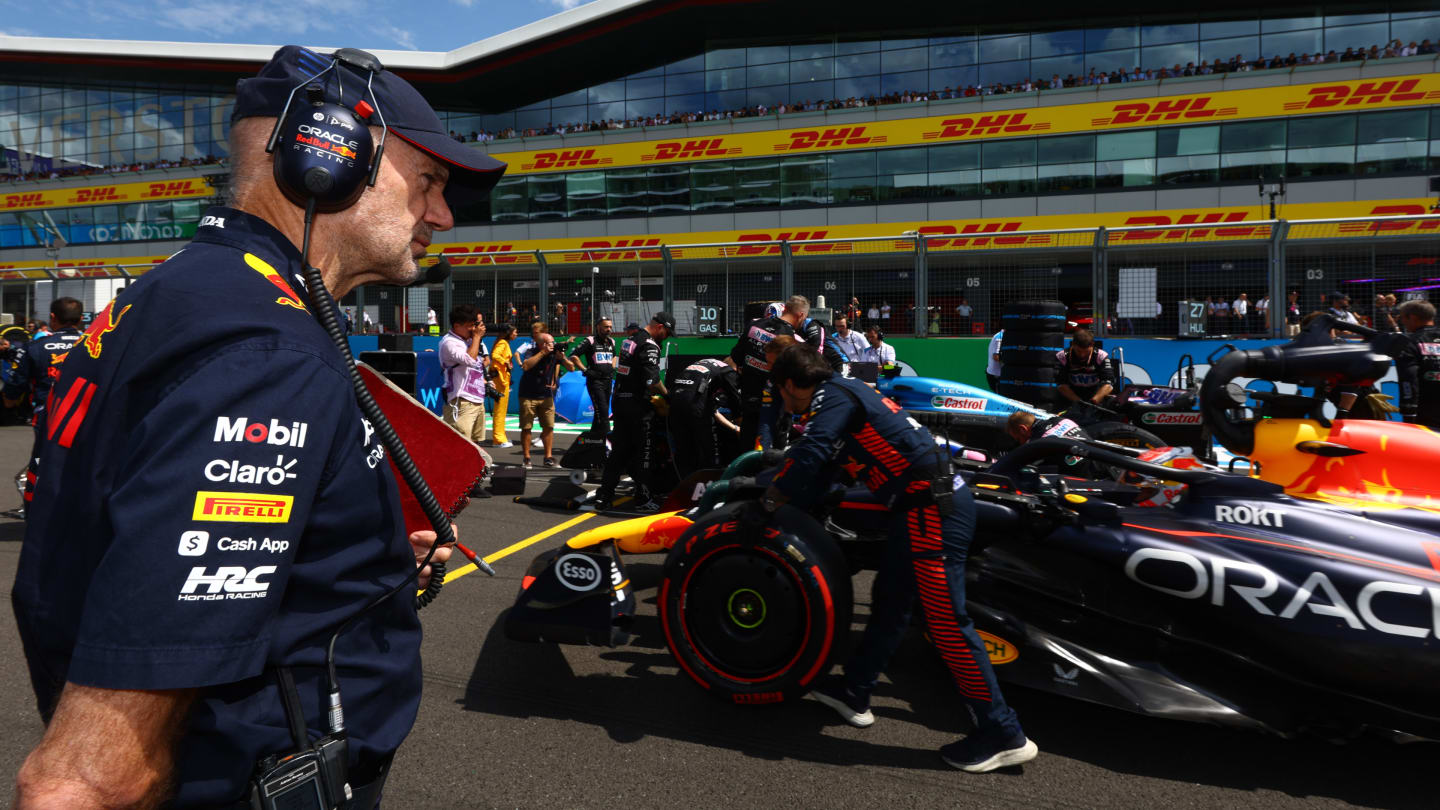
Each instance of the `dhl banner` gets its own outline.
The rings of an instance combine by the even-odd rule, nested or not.
[[[125,203],[155,202],[165,200],[215,196],[216,192],[206,176],[175,180],[50,189],[0,194],[0,212],[8,212]]]
[[[168,259],[168,255],[155,256],[130,256],[110,258],[79,259],[54,261],[50,260],[40,260],[0,262],[0,281],[63,279],[123,278],[125,274],[118,269],[118,265],[124,265],[125,272],[133,276],[139,275]]]
[[[943,143],[1080,132],[1100,132],[1170,124],[1191,124],[1282,116],[1384,109],[1440,103],[1440,74],[1427,74],[1379,79],[1247,89],[1212,93],[1123,100],[889,121],[824,128],[778,130],[698,138],[599,145],[591,147],[518,152],[494,152],[492,156],[508,164],[512,175],[781,155],[812,152]]]
[[[1118,245],[1268,239],[1272,233],[1259,206],[1249,206],[830,226],[801,230],[789,229],[675,233],[647,235],[453,243],[434,243],[431,248],[457,267],[536,265],[532,251],[546,251],[547,263],[571,264],[608,262],[663,261],[661,246],[669,246],[673,260],[779,257],[778,241],[839,240],[828,242],[790,245],[793,256],[816,256],[914,251],[912,240],[900,236],[909,230],[928,235],[927,251],[1049,247],[1088,247],[1094,243],[1092,232],[1060,233],[1070,229],[1133,229],[1110,233],[1108,245]],[[1355,202],[1301,203],[1279,206],[1279,215],[1292,222],[1289,239],[1403,235],[1440,235],[1440,217],[1418,220],[1368,221],[1364,218],[1428,215],[1431,199],[1418,198]],[[0,281],[122,277],[118,264],[134,277],[169,258],[163,255],[83,259],[0,262]],[[1354,218],[1354,222],[1308,223],[1304,220]],[[673,245],[719,244],[712,247],[673,247]]]
[[[534,255],[514,251],[564,251],[545,255],[548,263],[578,263],[632,261],[662,261],[660,246],[738,242],[727,247],[670,248],[671,258],[679,260],[742,258],[780,255],[780,246],[773,241],[838,240],[899,236],[909,230],[941,238],[927,239],[927,251],[978,249],[1052,247],[1089,247],[1094,241],[1091,233],[1057,233],[1053,231],[1081,228],[1145,228],[1110,234],[1110,245],[1170,243],[1270,238],[1270,226],[1264,225],[1265,215],[1260,206],[1254,206],[1016,217],[985,219],[847,225],[802,229],[674,233],[615,237],[493,241],[478,243],[437,243],[431,247],[456,266],[534,265]],[[1279,208],[1278,214],[1288,220],[1428,215],[1431,199],[1402,199],[1375,201],[1288,204]],[[1343,223],[1292,230],[1292,236],[1308,238],[1404,234],[1440,234],[1440,218],[1422,220]],[[914,245],[909,239],[791,245],[792,256],[912,251]],[[1205,225],[1214,223],[1216,228],[1167,228],[1163,226]]]

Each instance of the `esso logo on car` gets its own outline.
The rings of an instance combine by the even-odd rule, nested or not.
[[[1198,412],[1181,412],[1177,413],[1147,413],[1143,415],[1141,421],[1146,424],[1163,425],[1200,425],[1203,421],[1202,415]]]
[[[602,574],[599,564],[590,556],[576,553],[561,556],[555,563],[556,575],[561,584],[575,591],[591,591],[601,582]]]
[[[985,411],[985,400],[977,398],[945,396],[934,396],[932,400],[932,407],[945,410],[970,411]]]

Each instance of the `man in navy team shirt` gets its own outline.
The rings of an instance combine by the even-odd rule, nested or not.
[[[294,748],[277,684],[283,672],[293,675],[308,737],[323,736],[326,645],[333,631],[375,597],[404,582],[435,534],[405,535],[397,487],[378,437],[357,406],[343,357],[318,322],[301,276],[302,211],[278,190],[264,146],[289,93],[332,60],[288,45],[256,76],[238,84],[231,132],[231,206],[209,209],[190,245],[124,291],[71,350],[55,389],[12,600],[46,733],[16,777],[19,807],[247,807],[256,761]],[[505,167],[448,139],[435,113],[414,89],[391,73],[374,76],[374,94],[389,130],[377,180],[350,208],[316,217],[309,256],[337,300],[360,283],[410,284],[434,232],[452,228],[451,201],[487,192]],[[413,725],[420,694],[419,624],[408,588],[364,615],[336,642],[335,659],[348,729],[350,808],[374,807],[394,752]],[[325,100],[354,106],[366,75],[342,65],[343,79],[325,84]]]

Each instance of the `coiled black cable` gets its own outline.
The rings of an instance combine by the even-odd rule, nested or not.
[[[337,640],[362,617],[403,589],[411,587],[427,564],[431,566],[431,578],[424,592],[415,598],[416,609],[425,607],[436,598],[443,587],[446,566],[440,562],[430,562],[436,550],[441,544],[453,544],[455,539],[448,516],[444,512],[388,420],[369,392],[359,371],[340,322],[338,307],[325,285],[319,270],[308,262],[311,233],[317,203],[312,197],[306,206],[302,247],[302,272],[317,317],[346,362],[358,404],[388,452],[402,478],[414,494],[437,536],[425,556],[405,580],[374,598],[340,626],[330,638],[327,648],[327,664],[332,692],[338,692],[338,680],[335,667],[334,651]],[[493,576],[493,570],[481,560],[477,567]]]

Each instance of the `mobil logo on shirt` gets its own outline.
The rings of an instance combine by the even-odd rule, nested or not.
[[[305,446],[309,423],[294,421],[287,424],[273,418],[266,422],[252,420],[246,417],[218,416],[212,442],[243,442],[300,448]]]

